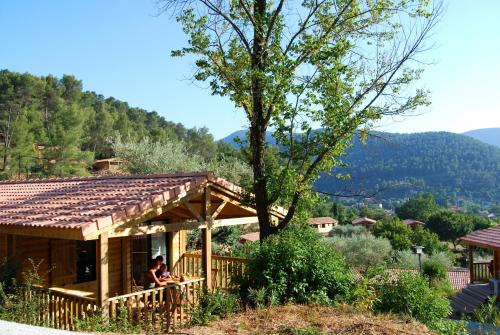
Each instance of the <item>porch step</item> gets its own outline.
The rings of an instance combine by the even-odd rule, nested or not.
[[[466,314],[471,314],[479,307],[489,298],[492,293],[491,288],[489,284],[469,284],[468,286],[450,298],[450,304],[453,310],[453,314],[457,315]]]

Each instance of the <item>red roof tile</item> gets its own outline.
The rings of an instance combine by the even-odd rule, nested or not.
[[[417,220],[411,219],[405,219],[404,221],[403,219],[403,224],[411,226],[412,225],[418,224],[419,225],[425,225],[425,223]]]
[[[461,241],[466,244],[484,248],[495,249],[500,249],[500,225],[494,227],[475,231],[470,234],[466,236],[461,238]]]
[[[182,197],[189,190],[202,187],[209,182],[233,192],[241,192],[240,188],[208,172],[200,173],[172,174],[137,176],[116,176],[81,178],[16,181],[0,182],[0,227],[35,227],[72,229],[79,230],[82,235],[91,233],[112,224],[136,217],[154,206],[162,205],[175,198]]]
[[[312,225],[331,224],[337,224],[338,222],[335,218],[329,217],[317,217],[313,218],[310,218],[309,220],[309,224]]]
[[[240,243],[244,243],[248,241],[253,242],[259,241],[260,239],[260,233],[258,232],[251,232],[253,233],[249,233],[241,235],[239,241]]]
[[[367,217],[364,217],[353,220],[352,223],[353,225],[360,224],[375,224],[376,222],[376,220]]]

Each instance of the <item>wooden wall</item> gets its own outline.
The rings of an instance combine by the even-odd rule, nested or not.
[[[7,257],[7,235],[5,234],[0,234],[0,262],[3,258]]]
[[[49,285],[50,277],[49,269],[51,268],[50,264],[51,260],[50,249],[50,240],[46,238],[42,238],[21,236],[13,236],[15,245],[15,249],[18,253],[14,256],[20,264],[20,269],[18,279],[23,280],[22,273],[33,269],[33,266],[29,259],[31,259],[35,265],[39,265],[38,269],[38,273],[43,279],[43,285]]]
[[[187,236],[187,231],[182,230],[182,231],[168,233],[169,245],[169,250],[168,254],[170,267],[173,269],[177,266],[180,259],[182,255],[186,252]]]
[[[122,294],[122,238],[111,238],[108,242],[108,252],[109,262],[108,266],[109,276],[109,297],[111,297]]]

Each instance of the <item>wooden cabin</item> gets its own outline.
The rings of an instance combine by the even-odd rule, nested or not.
[[[376,222],[376,220],[366,217],[360,217],[362,218],[358,218],[352,221],[352,225],[361,225],[368,229],[372,229],[373,226]]]
[[[241,196],[242,190],[237,186],[209,173],[187,173],[138,176],[117,176],[0,182],[0,257],[7,256],[21,265],[18,275],[32,267],[28,259],[40,264],[39,272],[45,277],[43,286],[64,295],[64,300],[72,303],[71,297],[76,297],[105,310],[113,311],[113,304],[121,297],[129,297],[134,291],[141,290],[141,275],[147,268],[149,261],[157,255],[162,255],[172,272],[181,275],[189,271],[192,280],[198,277],[209,288],[214,288],[212,280],[223,282],[223,271],[228,269],[228,259],[213,259],[211,251],[211,231],[217,227],[257,223],[256,210],[242,203]],[[198,256],[192,254],[189,263],[186,254],[186,232],[195,229],[202,229],[202,253]],[[277,208],[272,213],[273,220],[277,221],[285,216],[283,209]],[[51,314],[62,319],[64,313],[73,313],[73,308]],[[50,321],[59,328],[71,329],[72,325],[63,328],[57,319]],[[147,296],[142,296],[143,303],[148,301]]]
[[[403,219],[403,224],[404,224],[415,230],[418,226],[424,227],[425,225],[425,223],[417,220],[411,219],[405,219],[404,221]]]
[[[121,167],[123,163],[123,160],[119,158],[113,157],[115,158],[109,158],[105,159],[95,160],[93,164],[94,171],[99,172],[105,171],[110,172],[120,172]]]
[[[339,222],[335,219],[331,217],[316,217],[314,218],[310,218],[309,220],[309,224],[312,228],[316,229],[318,233],[324,234],[328,234],[338,223]]]

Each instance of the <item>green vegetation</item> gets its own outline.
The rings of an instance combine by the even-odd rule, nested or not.
[[[332,237],[328,239],[334,249],[344,256],[347,263],[351,268],[355,268],[363,274],[367,273],[378,268],[386,268],[392,258],[393,250],[389,241],[384,238],[377,238],[370,234],[363,234],[350,237]]]
[[[353,277],[351,272],[347,267],[341,255],[335,251],[308,226],[299,224],[293,224],[278,234],[269,237],[259,244],[254,244],[248,256],[248,261],[245,275],[241,280],[241,289],[242,295],[246,300],[249,289],[265,289],[266,303],[272,304],[283,303],[288,301],[328,303],[349,298],[353,285]]]
[[[395,280],[385,277],[377,286],[378,298],[374,305],[374,310],[378,312],[389,313],[394,313],[408,315],[418,320],[432,328],[433,325],[448,316],[451,310],[447,299],[436,294],[432,288],[429,288],[428,282],[423,277],[409,273],[400,273]]]
[[[474,225],[470,216],[461,213],[457,213],[447,209],[443,209],[436,212],[430,216],[426,225],[428,229],[438,234],[441,240],[450,241],[456,246],[459,238],[473,232]]]
[[[213,137],[206,128],[195,129],[186,129],[183,125],[167,121],[155,112],[148,112],[142,109],[130,107],[127,103],[113,98],[106,98],[93,92],[82,91],[82,82],[72,76],[66,75],[59,79],[52,76],[39,77],[2,70],[0,76],[0,175],[4,178],[15,176],[71,176],[88,174],[93,158],[106,158],[114,155],[110,140],[118,136],[132,142],[136,142],[148,137],[151,143],[174,141],[182,141],[190,154],[196,155],[208,160],[215,158],[220,151],[233,154],[235,150],[224,144],[214,142]]]
[[[344,189],[346,194],[362,194],[371,195],[380,200],[402,200],[422,192],[431,192],[442,205],[454,204],[456,199],[467,199],[476,203],[487,202],[493,205],[500,203],[500,148],[488,145],[463,135],[441,132],[431,132],[427,133],[405,134],[376,133],[368,138],[365,145],[355,138],[352,147],[348,149],[344,161],[347,166],[336,170],[332,175],[323,175],[316,183],[316,189],[329,193],[335,194]],[[339,172],[350,174],[350,179],[339,179],[334,176]],[[402,213],[402,218],[425,219],[426,214],[422,217],[411,217],[414,214],[408,211],[410,217]]]
[[[194,325],[206,325],[210,322],[219,318],[224,318],[239,311],[241,307],[237,296],[233,294],[219,291],[214,292],[202,291],[200,293],[199,304],[189,311],[188,312],[192,318],[191,323]]]

